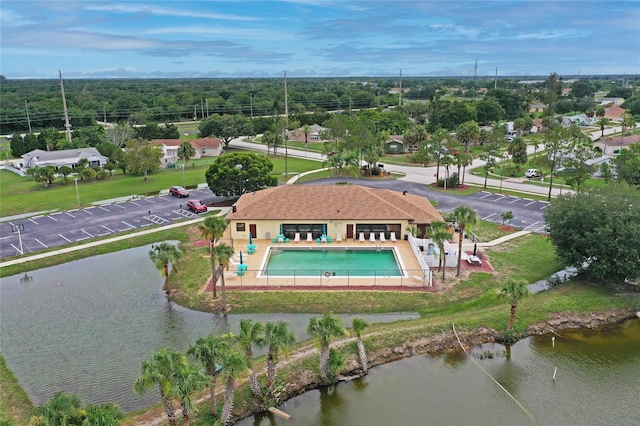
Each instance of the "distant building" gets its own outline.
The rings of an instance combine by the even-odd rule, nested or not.
[[[625,137],[616,136],[601,138],[593,143],[594,148],[599,148],[603,155],[615,155],[619,153],[621,148],[624,149],[629,147],[634,144],[640,143],[640,135],[630,135]]]
[[[534,103],[529,106],[529,113],[542,112],[546,110],[547,109],[547,105],[539,103]]]
[[[316,124],[308,126],[310,131],[306,139],[307,142],[318,142],[322,141],[322,134],[327,131],[327,128]],[[288,132],[288,136],[290,141],[296,141],[305,142],[304,128],[300,127],[302,128],[295,129]]]
[[[626,110],[616,105],[612,105],[606,108],[605,109],[605,113],[604,117],[609,119],[610,120],[616,122],[622,122],[626,113]]]
[[[613,105],[621,105],[625,102],[625,98],[602,97],[604,98],[597,99],[596,102],[600,105],[604,106],[612,104]]]
[[[26,168],[53,166],[56,170],[63,166],[75,168],[82,159],[88,160],[88,166],[97,166],[102,167],[108,162],[108,157],[101,155],[99,151],[93,147],[83,148],[52,151],[46,151],[37,149],[21,156],[24,160],[23,166]]]
[[[193,147],[195,151],[195,155],[191,158],[196,159],[204,157],[217,157],[221,155],[223,151],[223,145],[220,139],[216,138],[202,138],[189,140],[177,139],[155,139],[150,142],[152,145],[160,147],[163,153],[163,157],[161,160],[163,167],[169,167],[169,165],[175,165],[178,159],[178,147],[184,142],[189,142]]]

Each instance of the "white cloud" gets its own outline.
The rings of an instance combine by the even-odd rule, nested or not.
[[[150,5],[120,4],[115,4],[111,5],[88,5],[84,7],[87,10],[113,12],[144,14],[144,13],[162,16],[175,16],[194,18],[200,18],[220,20],[247,21],[255,21],[263,19],[261,18],[248,16],[234,15],[197,11],[191,11],[180,9],[174,9]]]

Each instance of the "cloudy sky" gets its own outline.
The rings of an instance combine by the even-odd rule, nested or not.
[[[472,76],[477,59],[479,76],[493,75],[497,66],[499,75],[598,74],[640,74],[640,1],[536,1],[341,1],[322,0],[248,1],[57,1],[3,0],[0,4],[0,71],[6,78],[56,78],[60,69],[65,78],[174,77],[280,77],[285,70],[290,77],[357,76],[394,76],[402,70],[403,76]]]

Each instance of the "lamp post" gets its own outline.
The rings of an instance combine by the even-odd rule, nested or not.
[[[76,178],[74,179],[76,192],[77,202],[78,207],[80,207],[79,193],[78,186],[78,179]]]
[[[11,224],[12,232],[17,233],[19,241],[19,250],[20,254],[24,254],[23,243],[22,244],[21,234],[24,230],[24,224],[19,224],[15,225]]]
[[[239,190],[239,198],[242,194],[242,179],[241,172],[243,168],[242,164],[238,164],[235,166],[238,171]]]

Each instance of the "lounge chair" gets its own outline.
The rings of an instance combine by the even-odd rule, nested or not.
[[[360,232],[359,235],[359,240],[360,242],[364,242],[365,241],[364,232]]]
[[[385,233],[386,232],[380,232],[380,241],[382,242],[386,242]]]
[[[337,233],[336,238],[336,242],[342,242],[341,233]]]
[[[300,233],[295,233],[295,236],[293,241],[295,242],[299,242],[300,240]]]
[[[277,242],[280,243],[284,243],[285,241],[285,237],[283,235],[279,235],[277,238]]]
[[[312,233],[307,233],[307,242],[313,242],[313,240]]]
[[[396,239],[395,232],[391,232],[390,235],[390,241],[394,242],[398,241]]]
[[[376,241],[375,237],[375,233],[371,232],[370,235],[370,240],[371,242],[375,242]]]

